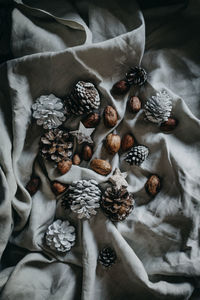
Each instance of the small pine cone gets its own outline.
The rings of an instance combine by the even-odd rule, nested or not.
[[[35,103],[32,106],[33,113],[33,117],[37,120],[37,125],[42,125],[44,129],[50,129],[59,127],[66,120],[65,113],[66,113],[62,100],[58,98],[52,94],[48,95],[42,95],[41,97],[37,98]]]
[[[130,68],[129,72],[126,73],[126,78],[127,82],[131,85],[136,85],[141,86],[146,82],[147,78],[147,73],[143,68],[139,67],[134,67]]]
[[[149,153],[149,151],[147,147],[142,145],[138,145],[140,146],[134,146],[128,153],[125,159],[125,161],[129,163],[131,165],[133,165],[133,163],[138,166],[146,159]]]
[[[96,214],[96,208],[100,207],[101,192],[96,181],[94,180],[81,180],[77,181],[73,181],[62,199],[62,206],[66,208],[70,208],[73,212],[77,214],[79,219],[85,218],[89,219],[91,216]]]
[[[67,98],[65,102],[66,104],[67,113],[69,114],[71,113],[76,115],[80,115],[84,114],[89,113],[99,108],[100,104],[100,98],[98,90],[97,90],[93,84],[89,82],[88,82],[81,81],[77,82],[71,93]]]
[[[133,209],[134,201],[132,194],[129,193],[125,187],[121,187],[119,190],[116,186],[111,186],[106,189],[101,201],[101,207],[105,214],[114,222],[122,221],[126,219]]]
[[[168,93],[164,90],[157,93],[156,96],[152,96],[152,97],[148,99],[144,107],[144,111],[147,119],[152,122],[155,123],[160,124],[167,121],[170,116],[172,108],[172,100]]]
[[[63,160],[71,159],[72,155],[73,143],[71,138],[68,132],[57,128],[56,129],[52,129],[48,131],[41,137],[40,142],[40,152],[43,157],[48,160],[53,161],[57,163]]]
[[[115,251],[111,248],[110,247],[106,247],[102,249],[99,254],[98,260],[103,266],[107,268],[107,267],[111,267],[115,262],[117,258]]]
[[[75,230],[74,226],[70,225],[69,221],[63,221],[59,219],[58,219],[49,226],[46,232],[45,239],[46,239],[46,243],[51,249],[56,251],[59,252],[66,252],[70,250],[73,245],[74,247],[76,237]]]

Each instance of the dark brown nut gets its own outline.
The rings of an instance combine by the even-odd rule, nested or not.
[[[128,82],[125,80],[121,80],[117,82],[113,85],[111,92],[114,94],[118,95],[122,95],[126,94],[129,90],[130,86]]]
[[[100,114],[96,112],[92,113],[91,113],[86,116],[82,121],[83,125],[87,128],[94,128],[99,124],[100,120]]]
[[[72,165],[72,161],[70,160],[63,160],[59,162],[57,166],[58,171],[62,174],[62,175],[66,173],[70,170]]]
[[[83,146],[82,152],[82,156],[83,160],[88,161],[90,160],[93,154],[93,150],[91,146],[86,144],[86,145]]]
[[[127,151],[133,147],[135,142],[133,135],[129,134],[125,134],[122,139],[121,145],[122,151],[126,152]]]
[[[145,185],[145,188],[148,194],[152,195],[150,196],[155,196],[160,190],[161,186],[160,179],[157,175],[154,174],[150,176]]]
[[[26,188],[27,190],[30,194],[32,196],[38,191],[41,181],[39,177],[34,177],[27,183]]]
[[[76,153],[73,157],[73,164],[75,165],[79,165],[81,162],[80,156],[77,154]]]
[[[139,112],[139,111],[141,108],[141,102],[139,98],[135,96],[132,96],[129,101],[128,106],[129,104],[129,108],[131,112],[135,113]]]
[[[178,120],[174,118],[169,118],[168,121],[165,122],[160,125],[160,129],[164,132],[172,131],[173,130],[177,127],[178,123]]]
[[[117,123],[118,119],[117,111],[111,106],[107,106],[104,110],[104,115],[103,113],[104,119],[104,123],[106,127],[110,128],[114,127]]]
[[[54,194],[58,195],[64,192],[66,189],[67,188],[66,185],[63,184],[57,181],[55,181],[51,183],[51,188],[54,193]]]
[[[101,159],[94,159],[92,160],[90,165],[93,170],[98,173],[105,176],[109,174],[112,170],[112,168],[109,162],[106,161]]]
[[[108,152],[108,153],[113,154],[117,153],[119,151],[121,144],[121,140],[120,136],[116,134],[110,133],[111,134],[107,135],[105,143],[106,148]]]

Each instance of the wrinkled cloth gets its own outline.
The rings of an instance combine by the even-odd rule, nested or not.
[[[50,299],[68,300],[175,299],[200,299],[200,171],[200,120],[199,100],[200,84],[199,1],[192,0],[187,8],[173,12],[166,10],[148,10],[143,13],[134,1],[78,1],[74,2],[64,1],[16,0],[11,12],[11,50],[14,58],[1,65],[0,82],[0,223],[1,230],[0,241],[1,264],[0,279],[0,299],[5,300]],[[114,129],[106,129],[102,120],[93,135],[94,145],[93,158],[97,157],[110,161],[113,170],[118,166],[122,172],[127,172],[128,190],[134,194],[135,208],[126,220],[120,223],[111,223],[99,209],[97,215],[88,220],[79,220],[70,212],[63,210],[59,199],[53,193],[50,186],[50,181],[56,180],[67,184],[80,179],[94,179],[103,187],[109,176],[105,177],[94,172],[90,167],[90,162],[82,162],[80,166],[73,165],[70,171],[61,177],[51,163],[41,160],[38,156],[40,135],[44,132],[32,118],[31,106],[39,96],[53,93],[58,97],[64,98],[77,80],[91,81],[95,84],[101,95],[101,113],[106,105],[112,105],[117,109],[119,120]],[[179,120],[178,126],[171,134],[162,133],[157,126],[144,120],[143,110],[134,115],[127,110],[127,102],[130,95],[137,95],[145,103],[147,99],[163,88],[171,95],[173,102],[172,115]],[[130,166],[124,160],[124,154],[120,152],[113,156],[108,155],[103,145],[106,135],[113,131],[121,136],[128,132],[132,132],[138,144],[146,145],[150,152],[148,159],[140,166]],[[66,219],[76,227],[77,241],[71,251],[63,255],[55,252],[45,245],[44,234],[50,224],[57,218]],[[141,65],[148,71],[148,81],[143,88],[131,88],[129,95],[115,97],[110,91],[114,83],[122,78],[130,66]],[[104,246],[110,246],[116,251],[117,261],[112,268],[105,270],[97,263],[98,253]],[[145,191],[144,185],[151,173],[158,174],[162,179],[162,189],[153,200]],[[41,185],[37,193],[31,198],[25,187],[32,173],[40,177]],[[77,130],[80,118],[70,117],[64,125],[71,130]]]

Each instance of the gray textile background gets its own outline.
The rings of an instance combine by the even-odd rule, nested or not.
[[[68,300],[175,299],[200,299],[200,240],[199,236],[200,214],[200,162],[199,158],[200,146],[200,112],[199,108],[200,76],[199,52],[200,1],[192,0],[186,10],[175,12],[166,9],[160,10],[149,10],[143,15],[134,1],[94,1],[89,4],[85,1],[77,1],[72,4],[64,0],[54,1],[18,0],[11,12],[11,48],[14,58],[1,66],[0,79],[0,216],[0,252],[2,256],[0,278],[1,300],[35,300],[50,299]],[[100,210],[96,216],[90,220],[79,221],[71,214],[67,216],[51,191],[45,172],[36,158],[38,151],[38,142],[42,131],[31,118],[31,105],[39,95],[51,93],[63,97],[70,89],[73,83],[80,80],[93,80],[101,94],[101,111],[108,104],[115,106],[119,115],[119,121],[114,131],[122,135],[128,131],[133,133],[139,143],[146,145],[150,148],[149,158],[139,167],[131,167],[125,163],[123,155],[108,156],[103,146],[103,140],[110,131],[101,122],[94,134],[95,150],[93,157],[108,159],[113,166],[128,172],[129,190],[135,194],[136,207],[126,221],[115,225],[107,219]],[[139,95],[143,102],[161,88],[166,88],[173,98],[173,114],[181,122],[172,134],[162,134],[155,125],[145,122],[142,110],[135,117],[126,110],[127,96],[115,98],[109,93],[113,83],[120,79],[129,67],[140,64],[149,72],[148,84],[140,90],[132,89],[129,93]],[[62,256],[51,251],[44,245],[43,236],[48,226],[56,217],[68,218],[77,227],[77,241],[71,252]],[[64,183],[83,178],[87,179],[94,178],[101,184],[108,179],[92,171],[87,163],[72,167],[70,172],[60,177],[50,164],[46,162],[46,169],[51,180],[56,179]],[[117,253],[118,261],[110,270],[106,271],[97,264],[98,251],[106,245],[112,246]],[[161,192],[151,201],[144,189],[144,185],[150,173],[157,173],[162,177],[163,183]],[[25,188],[33,170],[41,178],[42,186],[32,199]],[[65,123],[68,128],[77,128],[79,119],[70,119]]]

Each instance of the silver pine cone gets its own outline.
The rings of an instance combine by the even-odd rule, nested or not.
[[[133,165],[133,163],[138,166],[146,159],[149,153],[149,151],[147,147],[142,145],[138,145],[140,146],[134,146],[128,153],[125,159],[125,161],[129,163],[131,165]]]
[[[69,187],[67,191],[62,200],[62,205],[66,208],[70,208],[73,212],[77,214],[79,219],[85,218],[89,219],[92,215],[96,215],[96,209],[100,207],[101,192],[96,181],[94,180],[81,180],[77,181],[73,181]]]
[[[46,243],[51,249],[56,251],[59,252],[66,252],[70,250],[73,245],[74,247],[76,236],[75,230],[74,226],[70,225],[69,221],[63,221],[59,219],[58,219],[49,226],[46,232],[45,239],[46,239]]]
[[[157,92],[156,96],[153,96],[147,100],[147,102],[144,107],[144,111],[147,119],[152,122],[155,123],[159,124],[164,122],[167,121],[170,116],[172,108],[172,100],[168,93],[164,90]]]
[[[100,105],[100,98],[98,90],[96,89],[94,85],[90,82],[78,81],[80,82],[77,82],[73,89],[71,93],[67,98],[66,101],[66,105],[67,113],[69,114],[71,113],[76,115],[80,115],[92,112],[94,110],[98,109]]]
[[[66,120],[65,113],[66,113],[61,99],[57,98],[55,95],[51,94],[49,95],[43,95],[36,99],[36,101],[32,106],[33,113],[33,117],[37,120],[37,124],[41,126],[45,129],[50,129],[59,127]]]

